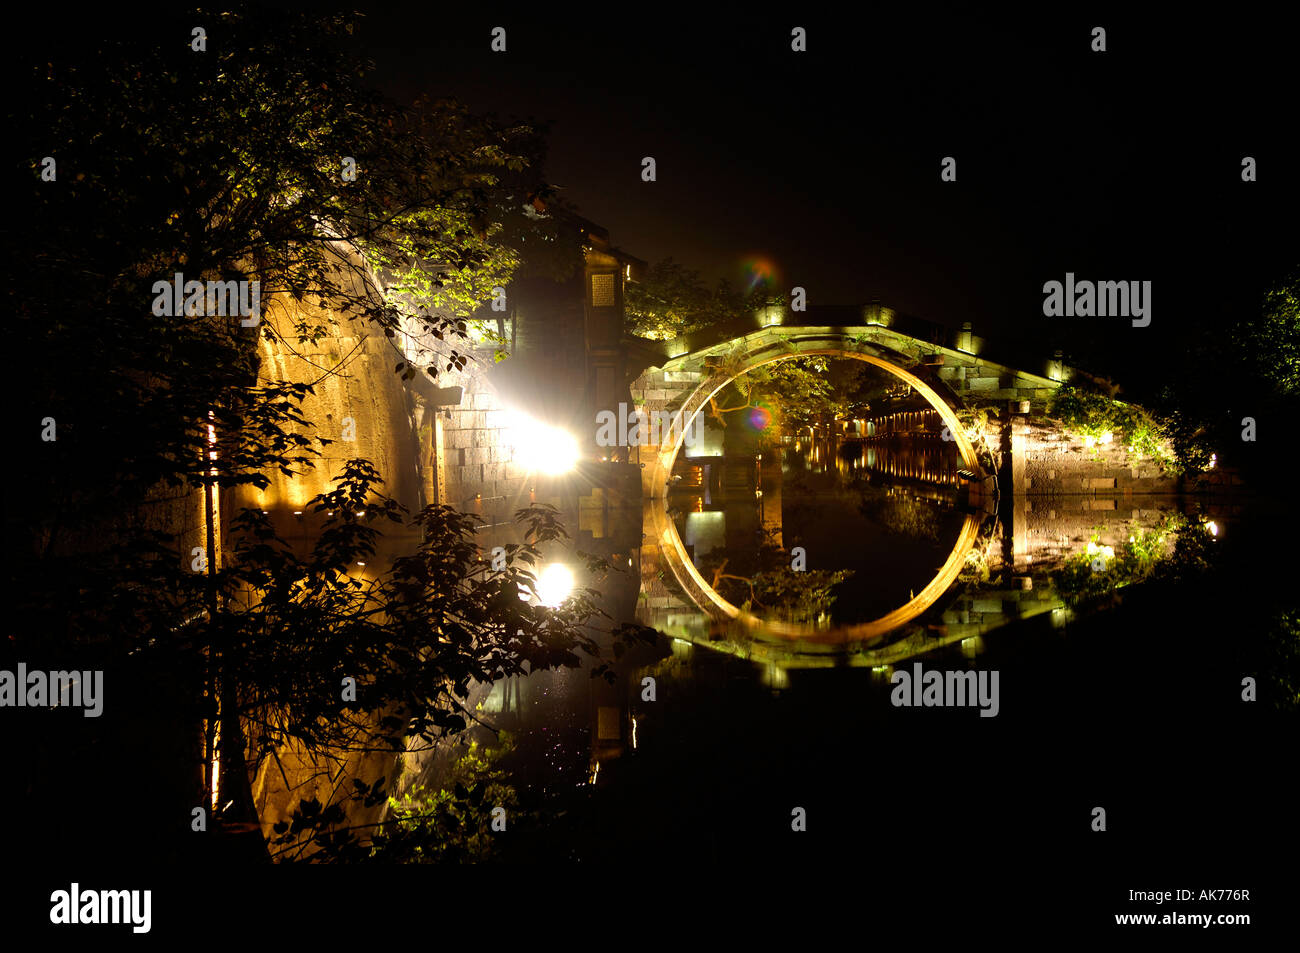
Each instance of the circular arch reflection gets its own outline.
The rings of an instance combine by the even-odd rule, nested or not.
[[[951,552],[933,579],[906,604],[870,622],[820,629],[805,624],[763,619],[727,601],[698,572],[664,506],[652,506],[654,536],[676,579],[691,600],[714,619],[744,624],[754,635],[824,644],[859,642],[883,636],[922,615],[957,580],[978,537],[982,518],[968,513]],[[713,375],[695,389],[682,407],[682,426],[675,428],[673,445],[662,448],[657,456],[658,473],[652,476],[660,498],[666,497],[668,479],[692,422],[710,400],[735,379],[752,370],[778,361],[807,356],[826,356],[861,360],[876,365],[909,384],[935,409],[953,436],[964,466],[980,475],[983,471],[974,448],[952,409],[930,385],[901,367],[879,356],[841,348],[816,348],[746,360],[735,373]]]

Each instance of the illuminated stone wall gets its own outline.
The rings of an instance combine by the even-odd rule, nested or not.
[[[1164,471],[1155,459],[1129,451],[1121,440],[1090,445],[1083,439],[1064,432],[1050,420],[1016,417],[1012,425],[1012,442],[1015,485],[1013,491],[1018,497],[1027,494],[1044,497],[1085,495],[1098,499],[1086,509],[1124,509],[1105,501],[1117,497],[1121,499],[1136,495],[1178,492],[1178,480]]]

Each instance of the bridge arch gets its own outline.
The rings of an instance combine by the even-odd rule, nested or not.
[[[953,436],[964,466],[982,479],[987,471],[949,402],[932,385],[905,367],[907,357],[839,329],[809,330],[801,334],[792,329],[780,329],[788,332],[779,336],[759,335],[758,348],[742,350],[739,359],[704,365],[706,372],[680,406],[682,426],[672,428],[672,443],[659,446],[647,464],[644,484],[652,500],[650,510],[653,538],[679,586],[696,605],[716,621],[741,624],[755,636],[825,645],[859,643],[879,638],[917,618],[940,599],[960,575],[979,536],[982,514],[968,513],[950,554],[931,582],[904,605],[872,621],[820,631],[810,626],[760,618],[723,598],[698,572],[666,510],[668,480],[692,421],[723,388],[746,372],[783,360],[810,355],[862,360],[879,367],[910,385],[935,409]],[[742,339],[736,343],[743,348],[751,341]]]

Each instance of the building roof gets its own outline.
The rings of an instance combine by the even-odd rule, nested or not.
[[[535,210],[540,214],[550,215],[561,221],[572,224],[581,231],[584,242],[616,258],[622,263],[631,265],[638,271],[646,267],[647,262],[620,249],[611,245],[608,230],[568,209],[556,205],[551,207],[542,197],[535,197],[532,203]]]

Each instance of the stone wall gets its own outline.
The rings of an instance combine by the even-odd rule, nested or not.
[[[1062,600],[1054,590],[1045,574],[1021,577],[1018,587],[985,589],[962,593],[950,603],[941,616],[947,636],[963,639],[975,637],[988,633],[1017,620],[1032,618],[1062,607]]]
[[[446,481],[440,488],[439,501],[466,512],[481,512],[485,501],[515,500],[528,491],[525,485],[526,469],[516,460],[509,433],[510,415],[500,397],[483,374],[469,374],[461,378],[463,393],[460,405],[443,408],[440,414],[438,448],[443,456],[438,474]]]
[[[1120,441],[1089,446],[1085,440],[1062,431],[1054,422],[1043,418],[1015,417],[1012,423],[1013,494],[1019,498],[1029,493],[1036,497],[1083,496],[1094,498],[1081,504],[1084,509],[1122,509],[1116,501],[1137,495],[1175,493],[1179,487],[1177,477],[1163,470],[1156,460],[1128,450]]]

